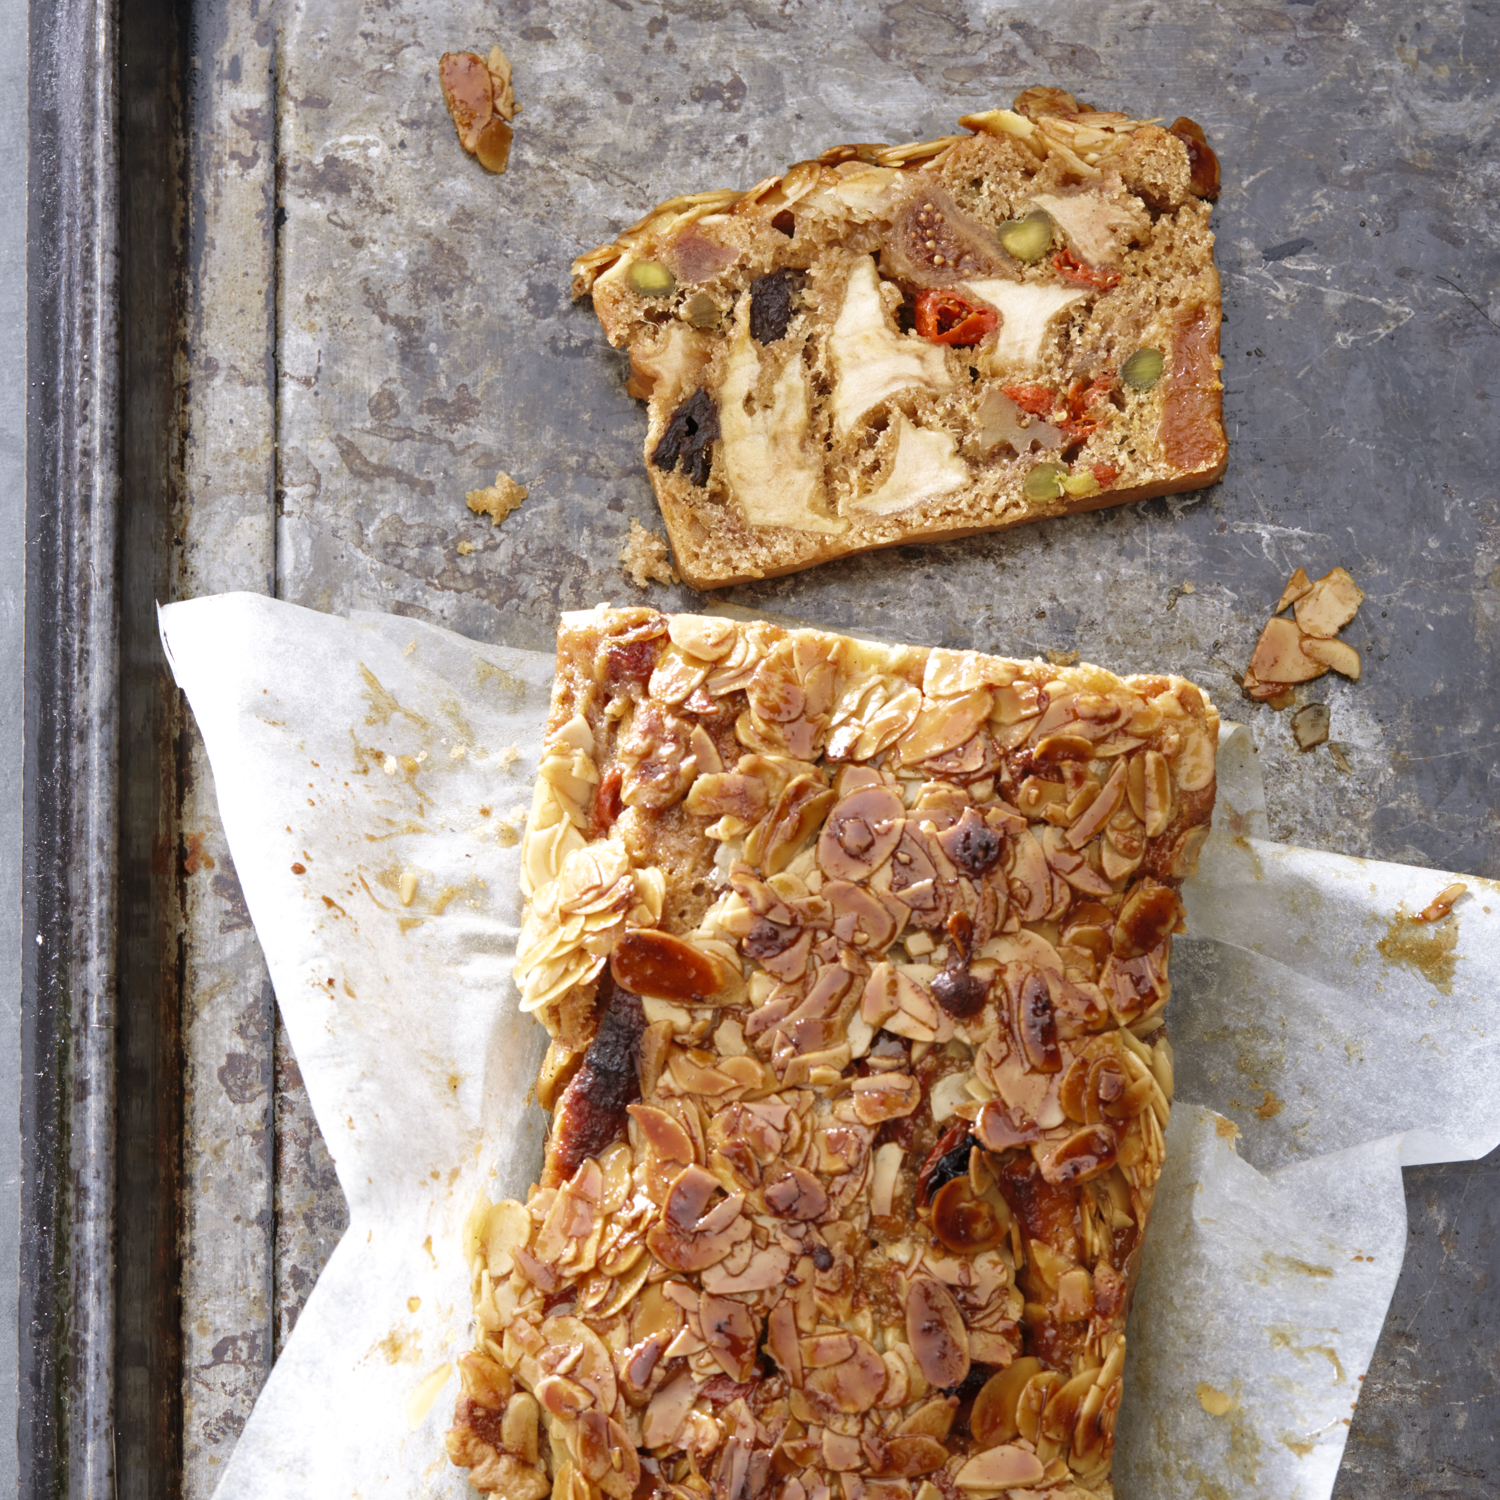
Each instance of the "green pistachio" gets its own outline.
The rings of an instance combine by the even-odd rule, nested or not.
[[[1122,367],[1120,377],[1123,383],[1139,390],[1149,390],[1160,378],[1164,369],[1164,358],[1160,350],[1150,347],[1142,347],[1129,356]]]
[[[1061,466],[1054,463],[1041,463],[1032,468],[1027,474],[1023,484],[1023,494],[1026,500],[1037,503],[1059,498],[1064,492],[1064,481],[1066,472]]]
[[[668,268],[659,261],[648,259],[633,261],[627,270],[626,279],[633,290],[642,295],[652,297],[661,297],[671,294],[676,286],[676,278]]]
[[[1008,221],[1000,227],[998,238],[1003,248],[1014,258],[1028,264],[1040,260],[1051,247],[1053,235],[1052,222],[1046,211],[1036,209],[1021,219]]]

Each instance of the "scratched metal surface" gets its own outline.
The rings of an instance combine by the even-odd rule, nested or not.
[[[1172,668],[1194,677],[1257,735],[1278,839],[1499,877],[1497,658],[1500,562],[1491,412],[1500,381],[1496,0],[1434,0],[1399,8],[1344,0],[994,5],[954,0],[869,4],[698,0],[303,0],[279,10],[201,0],[191,116],[193,321],[188,336],[188,468],[178,593],[254,587],[324,610],[386,608],[515,645],[546,647],[558,611],[605,599],[693,607],[688,589],[634,590],[615,565],[631,516],[658,525],[640,454],[644,420],[588,308],[568,302],[569,260],[675,191],[750,182],[833,142],[924,138],[1036,81],[1053,81],[1102,106],[1200,120],[1225,165],[1218,231],[1230,472],[1213,490],[938,547],[879,553],[720,597],[824,623],[1017,654],[1068,649],[1121,670]],[[223,848],[202,748],[190,742],[183,827],[209,856],[188,870],[187,1095],[185,1495],[207,1496],[272,1357],[342,1226],[342,1205],[290,1058],[275,1042],[267,991]],[[1487,1285],[1499,1270],[1500,1161],[1410,1172],[1411,1254],[1351,1435],[1339,1495],[1479,1497],[1500,1489],[1500,1342]],[[1368,594],[1349,636],[1365,656],[1364,680],[1321,679],[1301,695],[1327,704],[1352,771],[1292,748],[1287,719],[1243,701],[1234,685],[1269,605],[1297,564],[1316,575],[1341,562]],[[511,56],[522,109],[509,173],[490,177],[459,151],[435,84],[437,54],[499,41]],[[467,512],[462,497],[502,467],[530,488],[530,499],[499,529]]]

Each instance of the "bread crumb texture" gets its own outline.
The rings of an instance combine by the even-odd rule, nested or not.
[[[1087,107],[1058,89],[1032,88],[1013,108],[964,117],[966,132],[911,146],[838,146],[750,189],[676,197],[574,266],[574,296],[589,295],[611,344],[630,352],[629,391],[648,404],[646,461],[683,579],[699,589],[782,574],[871,548],[954,537],[1210,484],[1222,475],[1228,450],[1221,416],[1220,291],[1209,221],[1218,163],[1191,120],[1164,127]]]
[[[618,556],[622,569],[637,588],[644,588],[651,582],[667,585],[677,585],[681,580],[672,566],[667,542],[662,536],[644,527],[633,516],[630,520],[630,533]]]
[[[477,514],[488,514],[496,525],[501,523],[527,499],[528,490],[502,470],[496,475],[494,484],[466,493],[466,501],[469,509]]]

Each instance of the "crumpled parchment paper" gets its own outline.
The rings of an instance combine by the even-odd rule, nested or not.
[[[516,1006],[510,971],[520,916],[518,850],[552,682],[550,657],[480,644],[405,618],[361,614],[347,620],[240,593],[171,605],[161,611],[162,642],[207,743],[225,830],[308,1092],[350,1206],[350,1226],[319,1281],[241,1436],[217,1493],[223,1499],[462,1496],[471,1492],[442,1447],[457,1383],[450,1364],[471,1342],[462,1224],[481,1187],[494,1197],[523,1195],[539,1167],[544,1118],[529,1097],[545,1036]],[[1478,1158],[1500,1141],[1500,1071],[1489,1065],[1500,1026],[1500,886],[1473,878],[1451,917],[1430,926],[1409,919],[1456,877],[1270,843],[1250,733],[1238,728],[1221,740],[1219,806],[1199,874],[1185,890],[1190,933],[1173,953],[1177,1103],[1135,1306],[1114,1477],[1121,1500],[1211,1496],[1317,1500],[1331,1493],[1356,1399],[1399,1273],[1406,1235],[1400,1163]]]

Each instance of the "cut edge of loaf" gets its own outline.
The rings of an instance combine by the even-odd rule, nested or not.
[[[789,573],[828,560],[907,543],[951,539],[1206,486],[1222,476],[1227,462],[1218,349],[1221,294],[1196,146],[1187,132],[1086,109],[1053,90],[1031,90],[1016,102],[1033,114],[1002,110],[963,117],[969,133],[901,147],[839,146],[749,189],[677,196],[575,264],[574,295],[590,295],[611,343],[631,350],[630,392],[648,401],[647,466],[683,579],[700,590]],[[975,284],[1023,300],[979,346],[944,347],[904,328],[922,288],[958,273],[888,265],[901,214],[932,192],[949,221],[982,231],[993,279],[955,283],[976,306]],[[882,347],[920,371],[908,385],[883,390],[842,427],[839,330],[860,281],[883,300]],[[1008,260],[993,237],[995,222],[1036,198],[1046,203],[1055,255],[1040,264]],[[795,301],[779,332],[750,334],[755,272],[785,266],[796,279]],[[705,396],[714,430],[693,469],[670,440]],[[900,491],[921,465],[898,461],[919,443],[941,472],[915,499]],[[1164,355],[1152,387],[1118,377],[1133,351]],[[1091,240],[1088,213],[1103,212],[1115,244]],[[671,291],[637,293],[642,266]],[[1028,333],[1029,308],[1039,300],[1052,310]],[[748,415],[720,408],[730,390]],[[1081,246],[1104,258],[1097,267],[1073,252]],[[880,255],[878,275],[861,271],[871,253]],[[1063,224],[1087,204],[1081,227]],[[1038,410],[1038,391],[1057,409]]]

